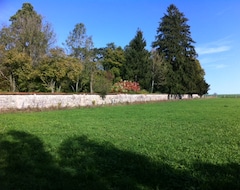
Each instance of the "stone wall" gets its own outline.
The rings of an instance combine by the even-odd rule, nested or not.
[[[98,95],[86,95],[82,94],[80,95],[76,94],[70,95],[38,95],[34,94],[32,95],[0,95],[0,110],[18,109],[22,109],[37,108],[42,109],[56,107],[60,108],[69,107],[76,107],[89,106],[111,104],[129,103],[140,102],[161,101],[168,100],[168,95],[164,94],[145,94],[147,95],[140,94],[132,95],[128,94],[108,95],[103,99]],[[186,99],[189,97],[185,95],[181,98]],[[193,98],[197,98],[199,96],[194,94]]]

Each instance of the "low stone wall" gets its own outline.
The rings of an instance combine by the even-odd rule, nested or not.
[[[76,94],[70,95],[38,95],[34,94],[32,95],[0,95],[0,110],[19,109],[23,109],[36,108],[43,109],[57,107],[57,108],[72,107],[92,106],[97,105],[113,104],[128,103],[140,102],[161,101],[168,100],[168,95],[164,94],[135,94],[133,95],[127,94],[107,95],[104,100],[98,95],[86,95],[82,94],[80,95]],[[181,98],[186,99],[189,97],[185,95]],[[193,98],[199,97],[198,95],[194,95]]]

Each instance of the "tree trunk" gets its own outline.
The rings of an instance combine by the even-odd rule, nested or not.
[[[75,91],[77,94],[79,87],[79,81],[77,81],[75,87]]]
[[[54,82],[52,78],[49,85],[50,90],[51,88],[51,93],[54,93],[55,87],[55,80]]]
[[[155,83],[154,79],[152,79],[151,86],[151,93],[153,93],[154,85],[154,81]]]
[[[10,86],[10,90],[13,92],[17,91],[16,90],[16,84],[15,79],[12,74],[11,76],[10,74],[9,78]]]
[[[93,91],[93,72],[91,72],[90,77],[90,92],[92,95]]]

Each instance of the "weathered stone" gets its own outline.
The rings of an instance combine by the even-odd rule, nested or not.
[[[0,110],[17,109],[39,108],[40,109],[55,107],[59,108],[70,107],[74,107],[89,106],[111,104],[129,103],[142,102],[159,101],[163,101],[168,99],[168,94],[145,94],[147,95],[139,94],[127,94],[107,95],[104,100],[98,95],[89,95],[83,94],[79,95],[75,94],[71,95],[39,95],[33,94],[35,95],[0,95]],[[189,95],[183,95],[182,98],[187,99]],[[193,98],[198,98],[198,95],[193,95]]]

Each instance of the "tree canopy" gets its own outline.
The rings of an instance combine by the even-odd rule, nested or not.
[[[191,94],[196,93],[200,95],[207,94],[210,85],[204,79],[205,73],[197,57],[197,53],[194,47],[194,41],[191,37],[190,27],[187,23],[188,19],[178,9],[175,5],[171,4],[167,9],[167,13],[162,17],[158,27],[155,41],[152,44],[152,50],[147,50],[143,32],[138,27],[136,34],[130,42],[123,48],[114,44],[114,42],[106,44],[106,47],[95,47],[91,36],[87,34],[86,26],[82,23],[77,23],[69,34],[64,44],[64,48],[55,45],[56,40],[54,30],[48,22],[44,21],[43,16],[36,12],[30,3],[24,3],[21,9],[16,12],[9,20],[10,22],[9,26],[5,25],[0,28],[0,91],[39,92],[97,92],[103,95],[109,92],[114,85],[122,81],[127,80],[129,84],[140,84],[141,89],[151,92],[157,92],[177,95],[184,94]]]
[[[9,32],[7,33],[8,37],[7,46],[10,50],[12,47],[17,48],[19,52],[25,53],[32,58],[33,62],[36,63],[38,59],[46,53],[50,49],[51,44],[55,42],[55,35],[49,23],[44,23],[41,15],[37,14],[33,7],[30,3],[24,3],[21,9],[17,11],[17,13],[10,18],[11,24],[9,28],[8,27]]]

